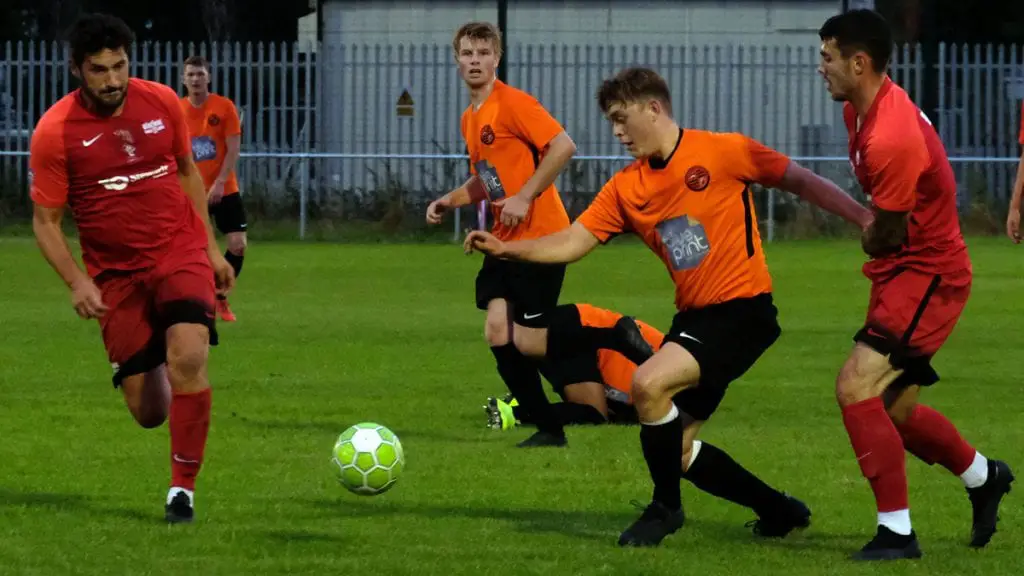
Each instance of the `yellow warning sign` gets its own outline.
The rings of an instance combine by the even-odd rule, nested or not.
[[[396,106],[396,110],[397,116],[403,117],[410,117],[414,115],[414,102],[411,96],[407,90],[403,90],[402,94],[399,97]]]

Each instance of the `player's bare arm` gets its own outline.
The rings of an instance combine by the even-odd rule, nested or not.
[[[599,245],[599,239],[580,223],[576,222],[569,227],[553,234],[534,239],[506,242],[499,240],[486,231],[473,231],[468,234],[464,243],[464,248],[467,254],[477,251],[499,258],[518,261],[548,264],[571,263],[579,260]]]
[[[108,309],[104,303],[99,289],[92,280],[78,265],[74,259],[61,226],[65,207],[47,207],[35,203],[33,218],[33,231],[41,251],[48,262],[71,290],[72,305],[79,316],[85,319],[97,318],[103,315]]]
[[[865,253],[874,258],[886,255],[900,250],[907,240],[907,220],[908,212],[897,212],[884,210],[876,208],[874,212],[874,220],[864,231],[862,235],[862,247]]]
[[[229,179],[232,172],[236,167],[237,162],[240,157],[240,145],[241,137],[238,135],[226,137],[225,142],[226,150],[224,159],[219,172],[209,193],[209,202],[216,204],[223,195],[225,185]]]
[[[1021,240],[1020,224],[1021,220],[1021,202],[1024,195],[1024,148],[1022,148],[1021,156],[1010,200],[1007,221],[1007,233],[1011,240],[1019,244]]]
[[[476,176],[471,176],[460,186],[441,197],[435,200],[428,206],[426,218],[428,224],[439,224],[442,220],[444,214],[447,210],[467,205],[474,201],[470,188],[471,184],[477,179]]]
[[[201,218],[207,232],[208,240],[207,252],[215,274],[218,290],[225,294],[230,291],[234,283],[234,271],[221,252],[217,243],[215,234],[210,221],[207,195],[201,175],[190,154],[176,157],[177,173],[182,188],[192,201]]]
[[[794,162],[790,162],[779,185],[783,189],[796,195],[804,200],[840,217],[864,230],[868,228],[873,218],[871,211],[856,201],[835,184]]]
[[[510,197],[495,202],[495,206],[503,207],[501,216],[504,223],[512,225],[525,218],[530,205],[537,196],[551,185],[564,168],[576,151],[576,145],[569,135],[563,131],[553,138],[542,152],[542,159],[532,176],[526,181],[518,193]]]

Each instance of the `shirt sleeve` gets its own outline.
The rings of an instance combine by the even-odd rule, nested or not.
[[[601,243],[605,243],[614,237],[627,231],[628,226],[622,210],[616,185],[616,179],[612,178],[602,189],[584,212],[576,220],[597,238]]]
[[[513,133],[527,141],[537,150],[542,150],[559,134],[564,131],[562,125],[550,115],[537,99],[523,92],[520,97],[514,99],[507,108],[509,115],[510,129]]]
[[[880,134],[870,140],[865,148],[863,160],[867,169],[871,193],[871,201],[874,206],[883,210],[895,212],[909,212],[915,207],[917,184],[928,163],[929,157],[927,149],[918,127],[912,130],[905,130],[898,133]]]
[[[237,108],[231,100],[225,99],[223,104],[225,104],[224,119],[225,124],[224,129],[224,133],[226,137],[232,137],[241,135],[241,123]]]
[[[66,162],[66,155],[64,150],[63,135],[59,129],[60,123],[40,122],[33,132],[30,144],[29,172],[30,178],[30,197],[34,203],[49,208],[58,208],[66,205],[68,194],[68,182]]]
[[[156,91],[167,112],[171,124],[170,128],[173,133],[172,154],[178,158],[192,155],[191,140],[189,131],[179,98],[175,92],[165,85],[157,85]]]
[[[734,164],[738,172],[737,177],[741,180],[747,182],[754,182],[769,187],[777,187],[780,183],[791,162],[789,157],[753,139],[741,134],[730,135],[736,160]]]

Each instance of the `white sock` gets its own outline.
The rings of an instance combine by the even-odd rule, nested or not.
[[[987,481],[988,475],[988,460],[982,455],[976,451],[973,462],[968,468],[960,477],[964,483],[965,487],[970,488],[976,488],[982,486]]]
[[[672,402],[670,410],[667,415],[656,421],[652,422],[646,422],[641,420],[641,424],[651,426],[658,426],[666,424],[676,419],[679,415],[679,411],[675,404]]]
[[[702,443],[702,442],[698,440],[693,440],[690,458],[687,465],[687,470],[691,467],[695,461],[699,453]]]
[[[896,533],[905,536],[910,535],[912,530],[910,518],[909,509],[898,510],[900,511],[888,512],[878,512],[878,524],[886,527]]]
[[[189,499],[189,503],[194,506],[194,495],[192,490],[185,489],[180,487],[171,487],[168,493],[167,498],[167,504],[170,504],[174,497],[180,492],[184,492]]]

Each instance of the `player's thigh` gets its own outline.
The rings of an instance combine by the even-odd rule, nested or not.
[[[890,384],[899,389],[914,385],[928,386],[938,381],[939,377],[931,365],[931,358],[943,346],[958,322],[970,294],[972,278],[969,271],[946,275],[933,275],[906,270],[885,281],[874,283],[865,325],[854,337],[855,342],[869,348],[886,357],[888,363],[900,372]]]
[[[99,320],[102,338],[113,370],[113,385],[118,388],[126,377],[141,375],[164,363],[162,334],[155,327],[152,294],[143,277],[122,275],[98,279],[97,283],[102,293],[103,298],[109,309]]]
[[[637,368],[634,374],[632,384],[632,396],[635,404],[639,407],[656,401],[667,396],[672,396],[681,391],[698,383],[700,379],[700,366],[691,352],[673,342],[666,342],[653,356]]]
[[[223,196],[220,202],[210,208],[211,215],[218,230],[224,235],[237,234],[241,234],[242,239],[247,229],[247,217],[242,199],[240,193],[231,193]]]
[[[166,357],[173,385],[178,386],[204,375],[209,346],[218,344],[214,313],[216,293],[212,269],[204,252],[183,255],[162,265],[158,277],[154,281],[155,305],[157,324],[165,333]]]
[[[601,383],[593,381],[570,384],[564,387],[564,400],[571,403],[588,405],[596,408],[606,419],[608,416],[608,405],[604,387]]]

